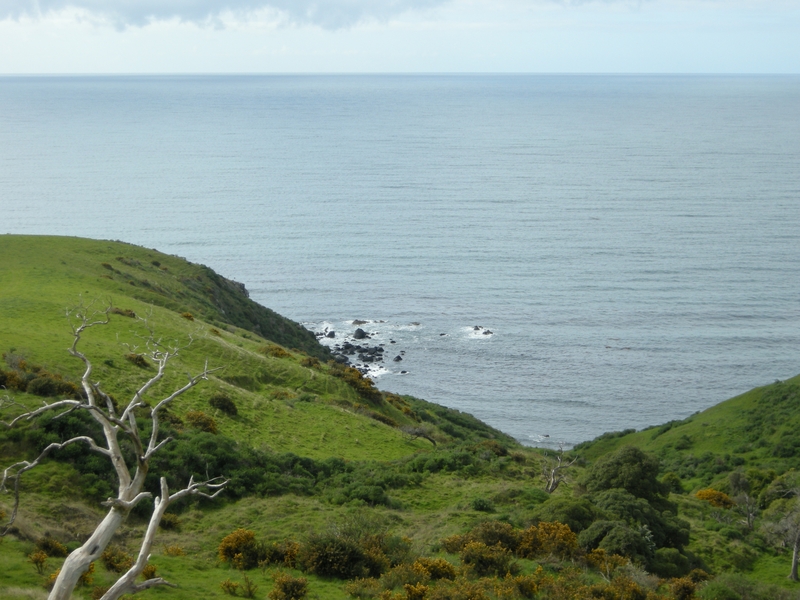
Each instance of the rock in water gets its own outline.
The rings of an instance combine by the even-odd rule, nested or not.
[[[352,336],[356,339],[363,339],[367,337],[367,336],[366,332],[362,329],[361,328],[357,328]]]

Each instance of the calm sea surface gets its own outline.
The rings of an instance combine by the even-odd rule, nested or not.
[[[393,357],[403,351],[403,362],[388,361],[376,375],[379,386],[468,411],[527,443],[576,443],[608,431],[682,418],[751,387],[800,374],[800,77],[602,76],[190,76],[184,77],[52,77],[0,78],[0,233],[60,234],[125,240],[189,258],[245,283],[256,300],[315,329],[334,329],[339,343],[358,318]]]

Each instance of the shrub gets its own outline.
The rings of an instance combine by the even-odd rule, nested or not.
[[[657,479],[659,468],[659,460],[656,456],[649,454],[634,446],[623,446],[618,450],[597,460],[587,473],[583,483],[588,491],[594,492],[618,488],[622,488],[637,498],[643,498],[650,501],[666,495],[669,491],[667,486]]]
[[[382,398],[380,391],[375,388],[374,383],[371,379],[364,377],[362,373],[355,368],[342,365],[333,361],[329,361],[330,370],[330,374],[343,380],[355,390],[358,394],[364,398],[378,403]]]
[[[164,554],[168,556],[185,556],[185,552],[183,547],[179,545],[171,545],[166,547],[165,545]]]
[[[518,530],[515,530],[509,523],[493,520],[495,521],[485,521],[472,529],[469,534],[471,539],[482,542],[488,546],[492,546],[499,544],[511,552],[515,552],[519,546],[520,538]]]
[[[255,567],[260,563],[259,549],[253,531],[240,528],[223,538],[218,548],[218,555],[221,561],[229,563],[241,569],[250,569]]]
[[[607,583],[596,584],[589,587],[589,597],[619,600],[647,600],[649,594],[639,584],[629,577],[623,576],[618,576]]]
[[[156,576],[157,566],[150,564],[146,564],[142,571],[142,577],[146,580],[154,579]]]
[[[183,312],[181,315],[181,317],[190,321],[194,321],[194,316],[189,312]]]
[[[219,394],[212,397],[209,401],[210,406],[221,411],[222,412],[231,416],[238,416],[238,410],[234,401],[224,394]]]
[[[66,557],[68,553],[66,546],[65,546],[53,538],[47,535],[36,542],[37,548],[51,557]]]
[[[694,594],[696,589],[696,585],[692,580],[687,577],[673,579],[670,585],[670,590],[676,600],[688,600],[694,597]]]
[[[502,595],[497,585],[495,590],[498,597],[521,597],[527,599],[532,599],[536,597],[539,589],[539,577],[536,575],[526,575],[514,576],[507,574],[501,585],[505,588],[506,594]]]
[[[297,556],[300,549],[300,544],[296,542],[287,539],[282,542],[277,542],[264,546],[262,551],[264,556],[259,563],[259,566],[263,568],[269,565],[282,565],[291,568],[296,568]]]
[[[456,567],[443,558],[430,558],[420,557],[415,562],[413,566],[426,572],[431,580],[439,580],[441,579],[454,580],[456,576]]]
[[[111,313],[116,314],[130,318],[136,318],[136,314],[133,310],[129,309],[121,309],[114,306],[110,311]]]
[[[164,530],[179,530],[181,522],[179,518],[176,514],[170,513],[164,513],[159,524],[159,527]]]
[[[460,535],[453,535],[441,540],[441,545],[444,550],[449,553],[459,553],[471,540],[470,536]]]
[[[614,572],[619,568],[629,563],[628,559],[620,555],[607,553],[604,549],[598,548],[590,551],[586,556],[586,562],[592,567],[596,568],[602,575],[605,579],[610,580]]]
[[[669,488],[670,492],[678,494],[683,494],[684,492],[681,479],[675,472],[669,471],[663,476],[661,482]]]
[[[226,579],[220,583],[220,587],[224,593],[232,596],[236,596],[240,584],[231,580],[232,579]]]
[[[320,369],[321,367],[320,361],[316,357],[305,356],[300,360],[300,364],[305,367],[317,369]]]
[[[216,420],[201,411],[188,411],[185,416],[186,420],[190,426],[198,430],[214,434],[218,434],[218,428]]]
[[[372,578],[358,578],[344,585],[344,590],[350,597],[361,599],[368,599],[378,597],[381,591],[381,586],[379,580]]]
[[[124,358],[136,366],[145,369],[149,368],[150,366],[144,355],[139,354],[135,353],[127,353]]]
[[[78,581],[78,585],[86,587],[91,586],[94,582],[95,564],[96,563],[92,562],[84,573],[82,573]]]
[[[259,347],[259,351],[263,354],[270,357],[279,358],[284,358],[289,357],[292,355],[282,347],[277,345],[267,345],[260,348]]]
[[[332,534],[314,534],[301,547],[297,557],[298,565],[306,572],[326,577],[336,577],[342,579],[350,579],[370,574],[365,564],[365,554],[363,550],[358,544],[351,540],[338,537]]]
[[[133,564],[133,558],[121,549],[115,546],[110,546],[101,554],[101,559],[107,570],[117,573],[121,573],[127,571]]]
[[[503,576],[514,568],[511,552],[504,548],[499,544],[492,546],[488,546],[481,542],[474,541],[467,544],[461,552],[460,556],[462,564],[469,567],[479,576]]]
[[[471,581],[465,578],[458,578],[456,581],[440,584],[429,590],[428,600],[488,600],[492,590],[488,589],[492,582],[482,581]]]
[[[575,557],[578,552],[578,539],[576,535],[567,525],[557,522],[542,522],[535,526],[531,526],[521,534],[519,546],[517,551],[518,555],[524,558],[533,558],[539,556],[553,555],[563,560]]]
[[[648,563],[649,570],[654,574],[664,578],[676,577],[680,577],[689,572],[690,568],[689,559],[674,548],[658,548],[655,552],[654,556]]]
[[[473,510],[483,512],[494,512],[495,508],[491,501],[484,498],[477,498],[472,501],[471,506]]]
[[[55,396],[57,393],[55,382],[49,377],[43,377],[39,376],[27,383],[26,391],[31,394],[43,397],[48,397]]]
[[[47,563],[48,555],[44,552],[40,550],[32,553],[28,556],[28,561],[32,563],[38,574],[43,574]]]
[[[420,564],[416,562],[412,565],[406,564],[401,564],[396,566],[382,575],[380,581],[383,587],[388,590],[397,588],[409,584],[415,585],[426,582],[430,579],[430,573]]]
[[[507,449],[494,440],[484,440],[470,449],[476,452],[488,451],[498,457],[503,457],[509,454]]]
[[[282,572],[277,572],[272,575],[272,578],[275,583],[273,590],[268,595],[269,600],[301,600],[307,596],[307,579],[294,577],[290,574]]]
[[[245,598],[255,598],[255,595],[259,587],[245,574],[243,577],[245,582],[241,585],[242,595]]]
[[[421,583],[415,584],[405,584],[403,587],[406,592],[407,596],[407,600],[424,600],[428,591],[429,587]]]
[[[590,526],[597,519],[597,508],[586,498],[571,498],[562,496],[551,498],[536,508],[533,514],[541,521],[562,523],[570,527],[574,532],[579,533]]]
[[[102,586],[95,586],[92,591],[91,596],[91,600],[100,600],[107,593],[110,588]]]
[[[706,501],[713,506],[718,508],[729,509],[735,505],[734,501],[725,493],[711,488],[698,491],[695,495],[698,499]]]

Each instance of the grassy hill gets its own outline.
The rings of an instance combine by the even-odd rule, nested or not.
[[[206,363],[220,369],[174,403],[163,431],[175,439],[160,452],[146,487],[155,492],[159,475],[166,475],[173,487],[193,477],[222,475],[231,480],[224,495],[215,501],[191,500],[176,506],[158,538],[150,563],[179,588],[158,588],[145,594],[170,598],[224,598],[223,580],[243,584],[245,574],[259,587],[259,599],[273,588],[272,574],[282,571],[308,578],[309,598],[464,599],[558,598],[681,599],[680,585],[709,600],[723,587],[742,598],[798,598],[787,579],[789,556],[762,525],[775,522],[788,501],[779,496],[791,480],[800,455],[800,377],[757,389],[684,420],[645,430],[607,434],[578,447],[565,458],[577,459],[554,494],[544,492],[543,467],[556,465],[552,454],[522,446],[469,415],[411,397],[379,392],[370,381],[334,362],[309,331],[248,299],[243,286],[183,259],[123,243],[69,238],[0,235],[0,384],[14,404],[0,409],[0,421],[69,391],[80,376],[81,363],[66,352],[72,340],[68,310],[78,304],[102,311],[112,306],[109,324],[88,330],[81,345],[96,365],[93,377],[122,404],[155,370],[139,356],[151,331],[165,343],[182,348],[162,381],[148,396],[149,401],[180,386]],[[112,493],[110,467],[90,453],[62,450],[22,479],[22,506],[12,534],[0,540],[0,598],[44,598],[43,584],[63,559],[51,555],[39,574],[28,558],[44,540],[54,538],[71,550],[89,535],[104,512],[99,503]],[[0,433],[0,467],[36,454],[45,444],[92,430],[91,420],[73,413],[56,421],[44,417]],[[354,589],[351,576],[325,574],[286,558],[286,564],[263,558],[296,541],[302,551],[331,538],[349,547],[367,578]],[[239,527],[255,532],[265,568],[240,573],[218,557],[220,541]],[[761,507],[753,528],[742,525],[735,509],[720,509],[694,496],[707,487],[732,496],[743,479]],[[150,507],[134,512],[113,541],[122,551],[134,552]],[[431,559],[446,559],[459,573],[454,582],[437,579],[420,565]],[[93,584],[77,589],[76,598],[89,598],[116,576],[98,563]],[[597,564],[596,547],[626,556],[613,572]],[[573,538],[535,538],[553,522],[568,523]],[[11,497],[0,494],[0,512],[10,512]],[[717,578],[703,584],[697,567]],[[634,478],[615,477],[627,469],[639,470]]]

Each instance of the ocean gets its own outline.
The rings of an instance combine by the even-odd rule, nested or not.
[[[380,388],[466,410],[529,445],[568,446],[608,431],[643,427],[683,418],[747,389],[800,374],[800,76],[432,75],[290,76],[146,76],[0,77],[0,233],[52,234],[118,239],[186,257],[245,284],[255,300],[317,331],[335,331],[324,343],[342,344],[362,319],[371,344],[384,344],[386,361],[369,365]]]

